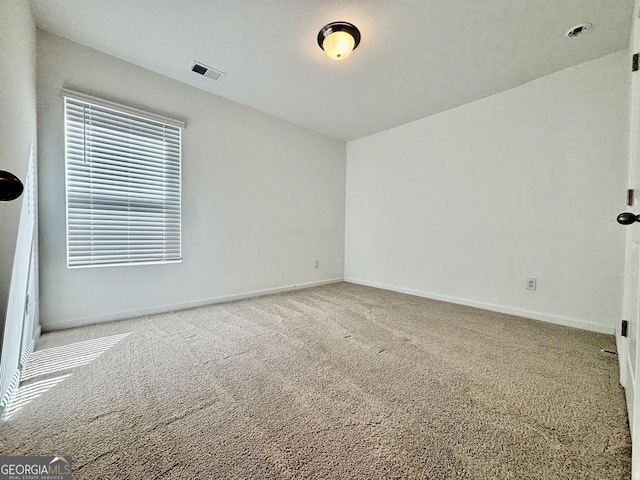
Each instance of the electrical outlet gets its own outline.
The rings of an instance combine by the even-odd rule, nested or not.
[[[528,277],[526,280],[526,284],[525,288],[528,290],[536,290],[537,286],[537,278],[535,277]]]
[[[313,264],[313,268],[315,269],[319,268],[319,261],[318,259],[314,259]]]

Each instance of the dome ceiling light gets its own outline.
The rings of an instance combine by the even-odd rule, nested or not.
[[[352,24],[345,22],[333,22],[324,26],[318,34],[317,40],[319,45],[331,59],[338,60],[342,60],[348,57],[355,48],[359,45],[361,37],[359,30]]]
[[[570,38],[574,38],[590,30],[593,26],[591,23],[586,22],[581,24],[580,24],[573,27],[566,32],[565,35],[566,36]]]
[[[22,193],[24,188],[22,183],[17,176],[9,172],[0,170],[0,202],[4,202],[14,200],[18,198]]]

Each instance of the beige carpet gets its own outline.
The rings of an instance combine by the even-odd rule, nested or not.
[[[1,455],[52,454],[73,456],[75,479],[277,479],[300,478],[327,479],[626,479],[630,477],[630,441],[623,392],[618,383],[617,357],[600,351],[616,349],[613,337],[345,283],[43,335],[22,392],[27,392],[0,427]]]

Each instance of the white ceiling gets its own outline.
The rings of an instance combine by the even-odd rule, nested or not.
[[[634,0],[219,0],[30,0],[38,27],[193,86],[255,108],[338,139],[351,140],[437,113],[518,85],[546,74],[628,47]],[[316,38],[320,28],[331,21],[351,21],[361,30],[362,42],[348,59],[338,62],[330,60],[318,46]],[[189,71],[193,59],[227,73],[218,83]],[[564,37],[568,29],[581,22],[593,23],[593,30],[573,39]]]

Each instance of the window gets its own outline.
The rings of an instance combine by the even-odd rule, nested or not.
[[[181,135],[184,125],[180,122],[69,91],[64,89],[67,223],[67,267],[84,267],[179,262],[181,258]]]

